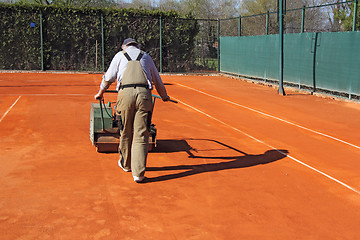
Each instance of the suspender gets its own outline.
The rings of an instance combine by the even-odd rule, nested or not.
[[[148,84],[124,84],[126,85],[121,85],[120,88],[121,89],[133,87],[134,88],[138,87],[142,87],[148,89],[149,89],[149,88]],[[123,51],[124,56],[126,57],[128,61],[133,61],[129,55],[126,51]],[[135,61],[140,61],[141,57],[142,58],[144,54],[143,50],[142,52],[141,50],[138,56]]]
[[[130,56],[129,56],[127,52],[123,51],[124,56],[126,57],[128,61],[133,61]],[[142,52],[141,50],[140,52],[136,60],[136,61],[140,61],[140,60],[144,54],[143,50]]]

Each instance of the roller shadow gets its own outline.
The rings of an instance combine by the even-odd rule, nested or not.
[[[186,152],[189,156],[193,156],[194,155],[190,152],[193,150],[197,151],[191,147],[187,142],[188,141],[181,139],[183,140],[157,140],[157,144],[155,149],[151,152],[158,153],[167,153],[182,152]]]
[[[197,151],[188,144],[186,140],[162,140],[157,148],[156,152],[168,153],[175,152],[188,152],[189,158],[210,159],[227,160],[216,163],[189,165],[182,165],[158,167],[148,167],[145,171],[161,171],[182,170],[186,170],[182,172],[173,174],[168,174],[151,178],[146,178],[145,183],[164,181],[180,178],[202,173],[219,171],[223,170],[244,168],[271,163],[284,158],[288,155],[288,150],[272,149],[267,151],[262,154],[256,155],[252,155],[215,140],[205,139],[190,139],[193,140],[201,140],[210,141],[233,150],[241,154],[240,156],[232,156],[212,157],[198,156],[193,154],[192,151]]]

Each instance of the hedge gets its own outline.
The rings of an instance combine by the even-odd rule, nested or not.
[[[23,70],[48,70],[101,71],[106,69],[114,55],[121,50],[121,44],[124,39],[130,37],[137,39],[142,49],[152,56],[156,65],[160,68],[160,20],[161,18],[162,56],[162,71],[167,72],[180,72],[189,71],[195,66],[195,38],[199,31],[198,21],[190,17],[185,19],[180,17],[175,11],[155,11],[132,9],[103,9],[29,5],[17,4],[0,4],[0,69]],[[41,49],[41,42],[43,47],[43,53]],[[104,58],[101,57],[104,51]]]

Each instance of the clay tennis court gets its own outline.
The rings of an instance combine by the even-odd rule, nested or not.
[[[90,107],[101,80],[101,74],[29,73],[4,73],[0,74],[0,162],[0,239],[227,239],[360,239],[360,103],[316,96],[286,89],[287,97],[278,95],[275,88],[223,76],[162,75],[169,94],[178,104],[156,101],[153,119],[158,131],[157,148],[148,155],[147,181],[142,184],[134,183],[131,174],[123,172],[117,165],[118,155],[98,153],[89,140],[89,123]],[[116,95],[110,93],[105,95],[105,101],[115,101]]]

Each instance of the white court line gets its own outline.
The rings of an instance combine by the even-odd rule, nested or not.
[[[44,93],[40,93],[38,94],[22,94],[22,96],[94,96],[94,94],[69,94],[63,93],[65,94],[49,93],[50,94]],[[1,95],[5,95],[10,96],[17,95],[19,94],[0,94]]]
[[[19,100],[21,97],[20,95],[16,100],[9,108],[3,115],[0,120],[0,124],[5,117],[11,110],[16,104]]]
[[[273,149],[285,156],[290,158],[291,159],[316,172],[334,181],[352,191],[360,195],[360,191],[357,190],[350,186],[331,176],[307,164],[287,154],[268,144],[234,127],[210,115],[196,108],[177,99],[173,97],[173,99],[194,110],[228,127],[258,142],[267,146],[268,147]]]
[[[286,123],[297,127],[303,129],[317,134],[334,140],[348,145],[358,149],[360,149],[360,146],[358,146],[356,145],[340,139],[329,135],[327,134],[322,133],[318,131],[314,130],[308,128],[297,124],[280,118],[251,108],[240,104],[235,103],[225,99],[212,95],[188,86],[182,84],[176,83],[178,85],[195,91],[211,97],[217,99],[221,100],[234,105],[238,106],[257,113],[261,114],[265,116],[270,117],[275,119]]]

